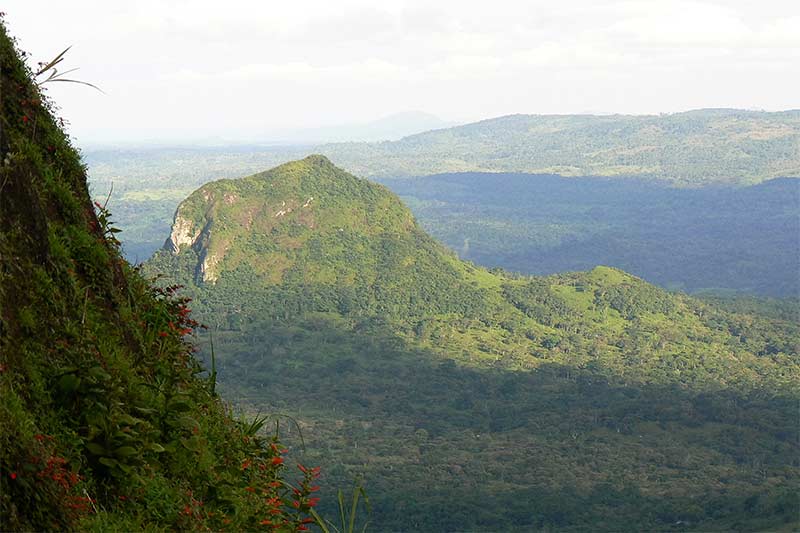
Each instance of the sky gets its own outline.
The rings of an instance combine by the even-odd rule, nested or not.
[[[670,113],[705,107],[779,110],[800,108],[800,0],[649,0],[627,1],[587,0],[508,1],[298,0],[286,1],[202,0],[72,1],[4,0],[5,23],[21,49],[30,53],[30,64],[50,59],[71,44],[63,67],[80,67],[72,76],[99,85],[104,93],[76,84],[50,83],[47,91],[69,123],[71,133],[80,143],[190,142],[204,140],[269,141],[285,131],[370,121],[395,113],[414,110],[433,114],[446,121],[461,123],[515,113]]]

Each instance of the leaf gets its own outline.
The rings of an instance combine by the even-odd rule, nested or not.
[[[190,451],[195,452],[201,451],[202,444],[196,437],[192,437],[187,439],[181,439],[181,443],[183,447]]]
[[[121,457],[129,457],[138,454],[138,452],[136,448],[129,446],[122,446],[114,450],[114,455]]]
[[[98,366],[93,366],[88,370],[88,374],[99,381],[106,381],[111,379],[111,375],[106,372],[102,367]]]
[[[193,406],[187,402],[182,400],[174,400],[168,405],[168,409],[178,412],[186,412],[191,411]]]
[[[117,460],[107,457],[101,457],[99,460],[100,463],[108,467],[112,468],[118,466],[119,464]]]
[[[325,523],[323,518],[312,508],[309,510],[311,515],[315,520],[317,526],[321,529],[323,533],[330,533],[330,530]]]
[[[60,378],[58,382],[57,387],[61,392],[65,394],[69,394],[73,393],[78,390],[78,389],[82,380],[74,374],[66,374]]]
[[[177,422],[182,428],[193,430],[194,428],[199,426],[198,422],[193,418],[186,416],[178,418]]]
[[[71,49],[71,45],[65,49],[52,60],[38,70],[35,74],[35,76],[38,76],[52,68],[63,60],[65,54]]]
[[[96,455],[106,455],[106,448],[99,444],[92,442],[86,444],[86,448],[91,454]]]
[[[166,451],[164,447],[157,443],[150,443],[145,447],[151,451],[158,453],[162,453]]]
[[[121,414],[118,419],[120,423],[130,426],[136,425],[142,423],[143,421],[128,414]]]

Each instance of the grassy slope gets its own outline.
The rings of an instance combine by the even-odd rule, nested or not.
[[[266,520],[287,520],[281,531],[295,531],[307,513],[308,492],[304,490],[299,510],[291,506],[292,492],[281,483],[287,474],[277,459],[282,451],[232,417],[216,395],[209,380],[196,377],[200,369],[184,336],[194,327],[183,302],[167,290],[153,288],[121,258],[106,212],[90,202],[84,167],[6,33],[0,23],[1,102],[0,121],[0,397],[0,528],[4,531],[88,531],[255,530]]]
[[[687,297],[669,294],[619,270],[599,267],[589,272],[538,278],[518,277],[465,264],[421,232],[396,197],[383,188],[340,171],[316,155],[243,180],[214,182],[195,192],[177,211],[210,231],[209,248],[221,258],[217,283],[197,283],[197,250],[159,253],[146,267],[186,284],[204,320],[215,326],[222,384],[227,394],[254,409],[286,409],[299,418],[331,471],[331,483],[346,483],[351,475],[366,474],[381,528],[435,530],[544,527],[618,529],[636,524],[655,529],[675,528],[776,527],[793,519],[790,494],[797,486],[796,429],[792,424],[799,374],[796,324],[749,314],[731,314]],[[300,208],[311,195],[321,200]],[[275,216],[288,205],[293,212]]]

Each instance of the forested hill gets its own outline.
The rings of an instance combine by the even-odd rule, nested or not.
[[[305,528],[310,519],[312,468],[305,473],[284,464],[283,449],[250,421],[235,420],[216,393],[213,379],[197,376],[201,369],[186,338],[196,327],[185,301],[175,296],[174,289],[153,287],[122,259],[107,209],[90,201],[84,166],[35,80],[0,22],[0,308],[0,531],[89,531],[102,532],[161,531],[254,531],[268,527],[270,531],[295,532]]]
[[[667,293],[615,268],[598,267],[588,272],[529,278],[481,268],[462,261],[423,232],[396,196],[383,187],[355,177],[333,166],[324,156],[311,156],[241,180],[222,180],[202,186],[178,207],[170,238],[144,269],[186,286],[201,320],[213,328],[221,391],[246,409],[289,412],[302,426],[309,457],[327,466],[327,486],[344,485],[363,475],[373,504],[373,522],[379,530],[433,531],[535,530],[544,528],[610,530],[753,529],[792,528],[798,479],[796,411],[800,381],[797,323],[750,312],[735,314],[684,296]]]
[[[678,186],[696,187],[712,184],[751,184],[775,177],[800,175],[800,110],[767,112],[726,109],[706,109],[665,115],[514,115],[485,120],[475,123],[413,135],[394,142],[333,144],[316,148],[337,164],[359,175],[374,177],[418,176],[449,172],[517,172],[558,174],[564,176],[631,176],[668,182]]]
[[[377,180],[460,172],[489,172],[540,173],[593,179],[606,177],[618,182],[623,196],[628,183],[637,189],[640,181],[653,181],[655,186],[702,188],[712,185],[746,186],[776,177],[800,177],[800,111],[772,113],[734,110],[701,110],[662,116],[603,116],[577,115],[545,116],[515,115],[414,135],[394,142],[328,144],[317,146],[166,147],[90,150],[86,152],[93,187],[102,201],[113,186],[110,205],[125,231],[122,236],[127,258],[139,262],[150,256],[169,227],[170,218],[180,200],[207,181],[223,178],[239,178],[316,152],[327,156],[337,165],[356,174]],[[680,281],[680,273],[669,270],[651,281]],[[701,203],[696,214],[714,216]],[[569,209],[553,213],[562,218],[570,217]],[[606,217],[598,220],[601,226],[614,223]],[[602,262],[596,253],[589,257],[596,265]],[[712,242],[711,247],[729,246],[728,242]],[[742,283],[721,286],[740,289]],[[644,253],[652,253],[652,247],[643,246]],[[541,272],[524,266],[522,271]],[[772,280],[759,280],[768,286]]]

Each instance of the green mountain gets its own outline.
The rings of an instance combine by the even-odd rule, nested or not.
[[[564,176],[602,176],[635,177],[665,182],[679,186],[695,187],[716,184],[751,184],[775,177],[800,176],[800,110],[777,112],[748,111],[731,109],[703,109],[666,115],[512,115],[410,136],[394,142],[372,143],[348,143],[325,145],[316,149],[349,170],[370,177],[420,176],[447,172],[519,172],[556,174]]]
[[[0,531],[253,531],[275,522],[274,531],[299,531],[310,518],[312,472],[287,471],[278,441],[257,433],[259,422],[235,420],[216,394],[213,379],[201,378],[192,343],[185,338],[196,326],[183,299],[176,297],[174,288],[154,288],[122,259],[108,211],[90,200],[84,167],[38,84],[0,23],[0,309]]]
[[[126,257],[135,262],[144,261],[159,247],[178,202],[201,184],[224,177],[237,178],[313,153],[324,154],[339,166],[358,175],[383,180],[401,195],[404,178],[444,173],[536,173],[585,178],[579,196],[591,199],[591,182],[599,176],[614,180],[624,201],[642,200],[639,187],[643,181],[666,187],[695,188],[723,185],[738,187],[758,183],[777,177],[800,177],[800,111],[771,112],[711,109],[656,116],[514,115],[413,135],[396,141],[375,143],[335,143],[313,146],[250,146],[121,148],[86,150],[92,186],[102,200],[114,184],[110,205],[122,226]],[[567,205],[558,210],[550,209],[580,241],[591,237],[592,232],[582,227],[581,212]],[[694,270],[684,277],[683,265],[670,266],[647,281],[687,282],[687,287],[693,284]],[[616,258],[603,249],[585,252],[593,266]],[[724,288],[743,289],[753,273],[737,275]],[[489,227],[479,236],[493,240],[499,222],[483,216]],[[695,216],[715,217],[716,205],[699,204]],[[709,243],[715,250],[732,245],[723,234]],[[606,227],[617,224],[613,213],[599,217],[599,225]],[[659,244],[652,245],[643,235],[644,254],[659,253]],[[477,183],[473,194],[480,195],[496,181],[488,178],[482,187]],[[629,260],[617,264],[627,270],[640,266]],[[771,277],[761,282],[766,286],[786,283]],[[757,259],[756,269],[769,264],[769,258]],[[484,264],[518,266],[513,260]],[[667,218],[666,224],[680,223],[680,218]],[[425,223],[430,209],[419,215]],[[643,276],[653,269],[635,270]],[[689,255],[688,266],[695,260]],[[707,280],[697,280],[707,287]]]
[[[795,496],[799,477],[796,413],[800,381],[799,326],[781,314],[730,313],[708,303],[665,292],[613,267],[539,278],[486,270],[461,260],[422,231],[398,198],[384,187],[349,175],[321,156],[311,156],[247,178],[207,183],[179,205],[166,246],[144,266],[146,273],[164,276],[163,283],[183,283],[200,320],[212,328],[221,392],[246,411],[287,413],[297,420],[308,459],[322,463],[328,487],[342,486],[363,475],[373,504],[373,524],[381,531],[587,530],[790,529],[797,523]],[[291,442],[301,442],[296,431],[285,436]]]

